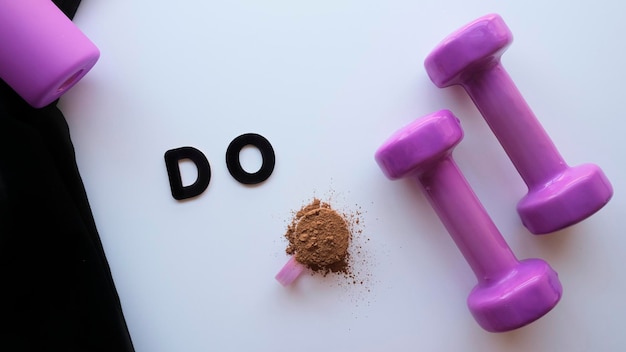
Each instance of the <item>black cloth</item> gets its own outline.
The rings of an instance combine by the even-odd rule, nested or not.
[[[77,166],[69,129],[63,114],[54,103],[41,109],[33,109],[0,79],[0,350],[9,352],[32,351],[134,351],[121,306]],[[56,5],[72,19],[81,0],[56,0]]]

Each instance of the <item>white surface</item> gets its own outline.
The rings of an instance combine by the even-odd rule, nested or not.
[[[80,168],[137,352],[188,351],[617,351],[626,348],[621,318],[626,310],[625,238],[621,227],[625,198],[623,91],[625,52],[621,38],[626,31],[625,5],[618,1],[442,1],[281,1],[175,2],[137,0],[129,1],[84,1],[74,22],[100,47],[103,56],[92,71],[60,103],[70,125]],[[486,333],[474,322],[464,303],[476,280],[422,195],[407,181],[388,182],[373,161],[374,151],[391,133],[417,117],[447,107],[460,117],[467,136],[455,151],[455,159],[518,257],[543,257],[559,272],[565,294],[557,307],[542,319],[520,330],[502,334]],[[569,164],[599,163],[613,183],[616,195],[604,209],[581,224],[545,237],[533,237],[522,227],[514,207],[527,189],[466,94],[459,88],[437,89],[427,78],[422,61],[440,40],[462,25],[491,11],[501,14],[515,35],[515,41],[503,58],[504,65]],[[314,196],[332,200],[332,204],[345,211],[361,211],[363,234],[356,239],[365,251],[358,269],[367,283],[349,286],[342,277],[302,276],[293,288],[283,289],[273,278],[285,261],[283,234],[293,212]],[[232,138],[249,131],[264,135],[275,147],[277,162],[273,175],[264,183],[251,188],[238,183],[228,174],[223,156]],[[214,172],[208,189],[198,198],[178,203],[171,197],[163,156],[166,150],[189,145],[204,151]],[[244,163],[259,164],[257,153],[246,151]],[[184,178],[193,179],[193,168],[184,167]]]

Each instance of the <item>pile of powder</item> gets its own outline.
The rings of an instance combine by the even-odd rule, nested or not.
[[[295,215],[287,230],[285,236],[289,242],[286,250],[287,254],[294,255],[296,260],[314,271],[323,273],[336,272],[346,273],[349,269],[348,260],[348,250],[352,235],[346,219],[332,208],[329,203],[323,202],[315,198],[311,203],[303,207]]]

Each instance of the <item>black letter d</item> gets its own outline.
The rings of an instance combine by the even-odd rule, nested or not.
[[[169,150],[164,155],[172,196],[177,200],[181,200],[197,196],[204,192],[209,185],[211,174],[210,165],[204,154],[198,149],[191,147],[183,147],[175,149]],[[183,186],[178,162],[183,159],[189,159],[195,164],[198,174],[196,181],[192,184],[188,186]]]

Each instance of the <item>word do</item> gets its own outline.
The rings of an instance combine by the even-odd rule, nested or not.
[[[226,163],[228,170],[232,177],[242,184],[257,184],[262,182],[269,178],[273,171],[275,164],[275,154],[273,148],[267,139],[258,134],[248,133],[236,137],[229,145],[226,152]],[[193,147],[187,146],[180,148],[169,150],[164,155],[170,186],[172,196],[177,200],[181,200],[191,198],[199,195],[205,191],[209,184],[211,176],[211,170],[209,162],[204,154],[199,150]],[[262,160],[262,164],[259,170],[253,173],[249,173],[242,168],[240,160],[240,151],[247,145],[251,145],[257,148],[261,154]],[[196,180],[191,184],[187,186],[183,186],[179,163],[182,159],[187,159],[194,163],[198,172]]]

